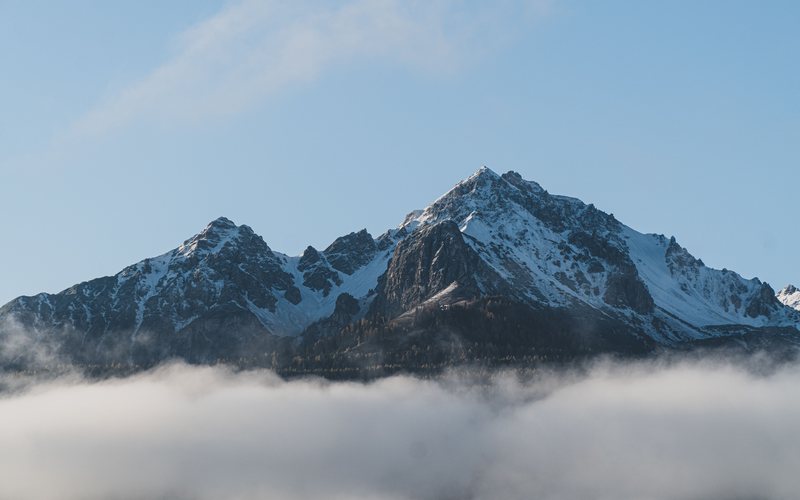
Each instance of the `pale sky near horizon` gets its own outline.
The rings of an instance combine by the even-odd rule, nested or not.
[[[129,264],[174,248],[220,214],[252,227],[275,250],[297,255],[308,243],[322,249],[337,236],[365,227],[375,235],[400,223],[407,212],[425,206],[483,164],[498,172],[514,170],[552,192],[582,198],[639,231],[670,234],[708,265],[767,280],[776,289],[790,282],[800,285],[800,202],[800,3],[791,1],[647,1],[505,0],[494,2],[435,0],[256,1],[150,0],[137,2],[0,0],[0,204],[5,228],[0,253],[0,302],[42,291],[57,292],[77,282],[115,273]]]

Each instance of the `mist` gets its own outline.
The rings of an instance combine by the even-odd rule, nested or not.
[[[399,376],[368,383],[333,383],[310,379],[287,382],[266,371],[233,372],[224,368],[171,365],[125,379],[89,381],[73,376],[33,384],[0,396],[0,498],[27,499],[496,499],[790,499],[800,491],[800,369],[790,365],[763,375],[723,362],[621,364],[599,363],[585,372],[543,373],[525,381],[509,371],[479,382],[452,373],[431,381]]]

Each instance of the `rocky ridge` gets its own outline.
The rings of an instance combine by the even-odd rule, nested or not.
[[[513,171],[500,175],[484,167],[424,209],[410,213],[401,225],[376,238],[363,230],[339,237],[322,251],[309,246],[299,257],[274,252],[251,228],[220,217],[172,251],[131,265],[115,275],[78,284],[60,293],[18,298],[0,308],[0,337],[9,335],[9,323],[25,330],[32,341],[47,344],[72,362],[150,365],[175,357],[201,363],[224,361],[313,371],[312,357],[327,368],[390,359],[395,365],[429,363],[433,359],[455,360],[593,352],[640,352],[662,347],[677,348],[716,339],[748,339],[759,332],[793,342],[800,320],[800,292],[789,286],[777,294],[759,279],[746,280],[733,271],[711,269],[671,238],[637,232],[592,205],[573,198],[551,194]]]
[[[792,285],[788,285],[782,289],[778,292],[776,296],[779,301],[785,305],[794,309],[800,310],[800,289]]]

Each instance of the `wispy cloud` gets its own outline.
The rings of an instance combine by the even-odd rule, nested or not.
[[[351,0],[343,2],[244,0],[229,6],[178,36],[173,56],[144,77],[104,99],[74,124],[72,133],[97,134],[140,120],[149,120],[161,123],[183,123],[235,114],[244,110],[283,88],[310,81],[334,65],[373,58],[435,71],[452,70],[481,50],[498,42],[522,19],[535,18],[547,10],[549,0],[507,0],[484,6],[449,0]]]
[[[60,359],[52,342],[52,332],[44,333],[24,326],[13,317],[5,317],[0,320],[0,366],[10,367],[17,366],[29,367],[35,369],[47,366],[53,366],[59,364]]]
[[[220,368],[173,366],[122,380],[91,382],[60,379],[0,398],[0,471],[0,498],[28,499],[260,499],[476,499],[610,500],[641,498],[654,500],[791,499],[800,488],[800,402],[794,397],[800,378],[798,367],[788,367],[766,376],[756,376],[726,364],[684,364],[671,366],[647,364],[598,367],[585,376],[555,374],[524,383],[509,375],[497,375],[490,384],[471,384],[455,377],[425,381],[399,376],[368,384],[305,381],[284,382],[268,372],[232,373]]]

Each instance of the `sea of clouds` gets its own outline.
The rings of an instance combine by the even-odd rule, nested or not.
[[[611,500],[630,499],[792,499],[800,496],[800,368],[791,365],[764,373],[738,368],[733,362],[601,363],[579,373],[543,373],[524,380],[507,371],[482,380],[451,374],[427,381],[399,375],[370,383],[335,383],[307,379],[287,382],[266,371],[236,373],[224,368],[171,365],[129,378],[90,382],[74,375],[32,384],[7,379],[0,405],[0,498],[5,499],[507,499]]]

